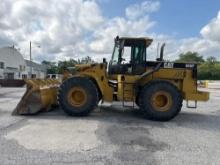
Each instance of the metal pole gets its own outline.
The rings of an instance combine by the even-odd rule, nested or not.
[[[31,49],[31,40],[30,42],[30,78],[32,78],[32,59],[31,54],[32,56],[31,52],[32,54]]]

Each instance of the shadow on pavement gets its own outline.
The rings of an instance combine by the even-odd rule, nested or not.
[[[147,124],[151,126],[160,127],[164,127],[168,128],[169,126],[174,124],[178,127],[182,127],[195,129],[212,130],[220,131],[220,124],[216,124],[216,123],[220,123],[220,113],[210,114],[199,113],[193,112],[186,112],[182,111],[177,117],[172,120],[168,122],[161,122],[151,121],[147,119],[143,118],[139,110],[137,109],[124,109],[121,107],[99,107],[88,116],[84,117],[72,117],[67,115],[59,108],[55,109],[52,111],[44,113],[39,113],[38,115],[30,116],[24,116],[33,119],[38,119],[59,120],[96,120],[102,122],[108,123],[109,122],[121,123],[130,125],[139,124]]]
[[[200,129],[210,131],[208,130],[216,131],[220,132],[220,124],[219,126],[220,120],[220,114],[218,113],[212,114],[208,114],[191,112],[182,112],[174,119],[171,122],[176,124],[177,126],[182,127],[196,129]]]

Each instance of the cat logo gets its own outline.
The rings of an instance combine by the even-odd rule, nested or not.
[[[164,64],[164,68],[173,68],[174,64],[173,62],[165,62]]]

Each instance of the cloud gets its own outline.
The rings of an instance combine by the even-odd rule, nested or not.
[[[217,15],[217,17],[213,18],[208,24],[203,27],[202,27],[200,32],[201,36],[192,38],[188,38],[182,39],[177,42],[180,45],[178,51],[175,52],[176,54],[189,51],[194,51],[199,53],[205,57],[206,58],[210,56],[214,56],[218,58],[220,57],[220,14],[220,10]]]
[[[158,43],[163,44],[161,43],[166,42],[165,53],[165,59],[172,60],[178,58],[179,53],[184,53],[190,51],[197,52],[201,54],[205,58],[212,56],[216,56],[219,60],[220,56],[220,12],[219,10],[217,17],[214,18],[203,27],[201,28],[200,32],[200,36],[196,37],[192,37],[180,39],[176,39],[175,36],[170,36],[162,34],[149,34],[153,39],[154,37],[154,42],[149,50],[149,54],[157,54],[157,47]],[[154,60],[154,56],[151,55],[150,58]]]
[[[150,13],[158,11],[160,7],[160,2],[158,1],[144,1],[140,4],[138,3],[130,5],[130,6],[126,8],[126,16],[131,19],[135,19],[143,16]]]
[[[219,10],[217,17],[211,20],[207,25],[202,28],[201,32],[200,32],[203,37],[211,41],[215,41],[220,43],[220,12]]]
[[[89,33],[91,33],[99,26],[105,21],[102,15],[99,7],[95,1],[91,0],[87,1],[83,0],[74,0],[74,5],[72,0],[58,1],[60,0],[39,0],[34,2],[27,0],[22,0],[18,1],[14,0],[1,0],[0,7],[1,7],[0,14],[0,32],[2,35],[0,39],[0,45],[4,45],[5,43],[16,44],[24,53],[27,59],[28,46],[28,42],[31,40],[40,43],[42,49],[38,50],[33,48],[33,53],[36,56],[42,56],[44,53],[44,58],[48,60],[57,60],[60,56],[71,57],[71,54],[80,53],[84,50],[82,42],[83,43]]]
[[[210,40],[206,38],[188,38],[186,39],[180,40],[181,45],[180,48],[179,52],[182,53],[182,52],[193,51],[197,52],[204,56],[206,58],[210,56],[217,56],[215,57],[219,58],[220,44],[217,42]]]
[[[148,51],[148,57],[155,60],[157,52],[157,45],[166,41],[165,58],[170,59],[176,58],[181,52],[192,51],[197,51],[205,56],[214,55],[218,56],[218,54],[220,47],[220,28],[220,14],[201,29],[201,36],[199,37],[180,39],[175,39],[175,37],[164,34],[153,33],[149,30],[158,23],[151,19],[150,14],[159,10],[160,6],[160,1],[144,1],[140,3],[136,3],[129,6],[125,9],[125,16],[117,16],[110,18],[103,17],[102,10],[99,5],[101,0],[74,0],[74,6],[72,0],[66,0],[62,1],[58,0],[39,0],[34,2],[27,0],[1,0],[0,7],[0,46],[10,45],[14,44],[21,49],[21,53],[27,58],[29,53],[29,41],[33,41],[33,59],[39,61],[46,60],[55,61],[73,58],[77,59],[88,55],[97,60],[104,58],[102,57],[110,58],[113,47],[113,40],[115,36],[148,36],[155,39]],[[40,49],[36,48],[35,42],[41,45]]]
[[[89,44],[91,50],[98,53],[108,53],[113,50],[112,49],[114,42],[113,44],[113,40],[117,35],[122,36],[143,36],[145,35],[147,30],[148,30],[153,26],[155,25],[155,22],[151,21],[150,20],[148,16],[143,17],[135,21],[132,21],[128,19],[120,17],[117,17],[110,20],[101,28],[96,31],[93,36],[94,37],[94,41],[91,42],[90,45]]]

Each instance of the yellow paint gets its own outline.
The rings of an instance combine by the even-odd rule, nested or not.
[[[109,86],[108,81],[109,80],[107,76],[106,70],[106,66],[103,64],[97,64],[95,65],[91,64],[90,66],[86,65],[83,67],[79,68],[79,71],[78,76],[84,76],[88,77],[92,80],[96,82],[100,90],[104,101],[111,102],[113,101],[113,88]]]
[[[151,104],[157,112],[158,111],[165,112],[165,111],[169,111],[173,103],[173,101],[171,100],[173,100],[171,95],[169,95],[171,94],[165,91],[157,91],[159,92],[155,92],[152,96],[152,98],[145,98],[147,99],[151,99]]]
[[[79,107],[83,106],[86,102],[87,100],[87,96],[86,92],[83,88],[79,87],[74,87],[69,90],[71,91],[69,91],[67,96],[67,100],[69,104],[74,106]]]
[[[58,80],[52,79],[43,80],[35,79],[31,79],[29,80],[25,80],[27,85],[27,89],[24,95],[21,100],[18,104],[13,112],[13,114],[33,114],[40,111],[48,111],[51,107],[53,105],[57,105],[57,96],[60,83]],[[33,101],[36,104],[38,104],[38,109],[36,109],[36,105],[32,105]]]
[[[103,97],[103,100],[106,101],[111,102],[113,99],[113,88],[108,84],[108,80],[111,79],[116,80],[118,83],[117,96],[118,100],[131,101],[135,100],[136,96],[136,94],[134,90],[134,83],[141,77],[138,75],[112,75],[108,77],[107,76],[106,70],[104,65],[102,64],[97,64],[93,66],[91,66],[85,65],[84,67],[80,67],[79,74],[81,76],[86,76],[90,77],[96,81],[99,87]],[[192,78],[192,70],[190,69],[168,68],[161,68],[160,70],[146,77],[141,80],[139,85],[142,86],[146,85],[148,83],[153,80],[164,80],[168,81],[176,86],[181,92],[183,96],[183,99],[188,100],[207,101],[209,98],[209,93],[207,92],[203,92],[197,91],[197,82],[196,80]],[[147,68],[146,71],[150,69],[152,68]],[[103,80],[100,78],[103,77]]]
[[[205,82],[205,88],[208,88],[209,81],[207,79]]]
[[[106,70],[106,64],[89,64],[77,66],[77,74],[73,76],[81,76],[87,77],[95,83],[101,93],[101,97],[103,101],[109,102],[113,101],[114,88],[109,85],[109,80],[113,80],[117,81],[117,91],[115,91],[115,95],[117,96],[117,100],[122,101],[135,101],[137,93],[135,90],[135,84],[138,80],[138,86],[142,87],[146,85],[153,80],[164,80],[168,81],[177,87],[180,92],[185,100],[207,101],[209,98],[209,93],[205,92],[197,91],[197,80],[192,78],[192,70],[190,69],[162,68],[144,78],[140,79],[140,75],[112,75],[108,76]],[[26,80],[27,86],[27,91],[22,101],[25,102],[25,98],[26,99],[34,93],[38,95],[40,100],[41,108],[48,110],[52,104],[57,104],[57,95],[60,83],[58,80],[50,79],[45,80]],[[70,98],[76,103],[81,105],[85,99],[85,97],[82,97],[82,101]],[[64,80],[72,76],[68,72],[64,76]],[[159,105],[159,102],[165,102],[163,101],[156,101],[155,105]],[[153,68],[147,68],[146,71],[147,71]],[[79,92],[76,96],[79,97]],[[24,106],[22,103],[20,106]],[[21,111],[22,115],[22,109]]]

